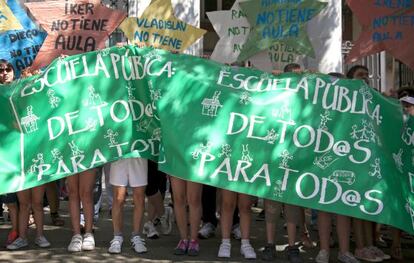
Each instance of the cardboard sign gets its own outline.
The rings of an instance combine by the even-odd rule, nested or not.
[[[246,41],[251,29],[250,25],[244,12],[240,8],[239,3],[247,0],[236,0],[234,4],[230,10],[226,10],[210,12],[207,12],[207,15],[214,28],[214,29],[220,38],[210,58],[218,62],[230,64],[237,61],[237,59]]]
[[[342,72],[341,38],[342,30],[340,19],[341,11],[341,3],[335,0],[329,0],[325,8],[307,23],[306,30],[315,52],[315,58],[307,57],[301,54],[292,47],[283,42],[276,42],[266,49],[248,58],[254,68],[269,72],[273,70],[282,70],[287,64],[294,63],[298,63],[304,67],[326,73],[333,72]],[[210,58],[213,60],[223,63],[231,64],[236,61],[239,54],[247,39],[251,28],[245,14],[241,9],[239,3],[247,0],[237,0],[230,10],[225,10],[212,12],[208,12],[207,15],[220,38]]]
[[[252,64],[254,68],[268,72],[272,72],[274,70],[283,71],[285,66],[291,63],[297,63],[303,67],[303,63],[304,55],[298,55],[293,48],[282,43],[276,43],[267,50],[260,52],[253,56],[248,59]]]
[[[0,33],[5,31],[14,30],[18,30],[22,29],[22,26],[16,17],[15,17],[5,1],[6,0],[0,0]]]
[[[111,9],[101,5],[99,1],[75,0],[70,1],[56,1],[34,2],[25,4],[40,24],[47,32],[48,36],[33,64],[33,68],[40,68],[46,66],[55,58],[61,55],[71,55],[104,48],[105,42],[111,34],[126,16],[125,12]]]
[[[9,61],[13,66],[15,71],[16,77],[19,77],[21,71],[32,64],[47,34],[43,31],[38,29],[37,27],[29,17],[24,9],[19,4],[18,0],[8,0],[7,3],[14,15],[19,21],[19,22],[24,28],[20,30],[10,30],[0,34],[0,58]]]
[[[283,43],[293,48],[301,54],[314,57],[314,51],[307,34],[305,25],[324,8],[328,3],[314,0],[294,1],[278,1],[264,0],[262,1],[251,1],[241,2],[240,6],[242,10],[247,16],[248,21],[252,27],[250,34],[238,58],[238,61],[243,61],[261,51],[269,48],[276,43]]]
[[[200,29],[190,25],[183,21],[178,19],[175,17],[173,8],[170,0],[153,0],[143,13],[139,18],[129,17],[120,25],[120,28],[131,42],[135,43],[139,43],[167,50],[178,52],[182,52],[206,33],[206,30]]]
[[[357,0],[348,0],[348,4],[358,19],[362,27],[362,32],[347,58],[346,62],[353,62],[363,57],[383,51],[388,52],[414,70],[414,49],[412,48],[414,41],[414,1],[380,0],[370,0],[362,2]]]

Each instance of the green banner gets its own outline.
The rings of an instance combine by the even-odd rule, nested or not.
[[[42,75],[14,82],[10,85],[0,87],[0,106],[3,114],[0,120],[0,172],[1,176],[0,193],[14,192],[48,182],[122,158],[138,156],[159,161],[162,170],[174,176],[252,195],[396,226],[414,234],[414,188],[413,157],[414,131],[404,118],[398,101],[386,98],[360,81],[337,79],[321,74],[285,74],[277,76],[245,68],[234,68],[196,57],[148,48],[144,49],[128,46],[124,48],[113,48],[55,60]]]

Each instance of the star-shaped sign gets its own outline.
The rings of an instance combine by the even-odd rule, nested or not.
[[[207,15],[217,33],[220,38],[213,52],[210,57],[211,59],[222,63],[226,63],[230,64],[236,61],[242,48],[245,43],[250,32],[250,25],[244,13],[240,8],[239,3],[247,0],[236,0],[234,4],[230,10],[226,10],[210,12],[207,12]]]
[[[383,51],[387,51],[414,70],[414,50],[412,46],[414,42],[414,1],[397,1],[371,0],[362,2],[357,0],[348,0],[348,5],[356,16],[362,26],[362,32],[346,59],[346,62],[353,62],[365,56]]]
[[[5,0],[0,0],[0,32],[3,32],[11,30],[20,30],[23,28],[19,21],[18,20],[14,15],[11,10],[8,6]]]
[[[105,47],[105,42],[109,36],[117,27],[126,16],[125,12],[114,10],[101,5],[99,1],[75,0],[67,0],[65,1],[55,1],[33,2],[25,4],[42,27],[47,31],[48,35],[33,64],[33,68],[40,68],[49,64],[52,60],[61,55],[72,55],[100,49]]]
[[[131,17],[126,19],[120,26],[120,28],[131,42],[149,45],[172,51],[181,52],[188,48],[192,44],[206,33],[206,30],[200,29],[190,25],[185,22],[178,19],[174,16],[174,11],[170,0],[153,0],[143,13],[140,18],[135,18]]]
[[[5,59],[13,65],[16,77],[20,77],[21,70],[22,70],[31,65],[35,57],[47,35],[43,30],[39,30],[37,25],[30,19],[25,9],[20,6],[19,0],[7,0],[7,4],[10,9],[23,28],[19,30],[10,30],[0,34],[0,58]]]
[[[231,64],[237,61],[237,59],[246,41],[251,29],[250,24],[238,3],[248,1],[246,0],[236,0],[230,10],[225,10],[210,12],[206,13],[213,26],[220,38],[210,58],[211,59],[223,63]],[[261,70],[270,71],[275,68],[283,68],[285,64],[296,62],[301,58],[294,49],[289,47],[282,43],[276,43],[264,51],[256,54],[249,58],[249,60],[253,66]]]
[[[250,0],[252,1],[241,2],[240,7],[247,16],[248,21],[252,27],[250,34],[237,60],[242,61],[261,51],[269,48],[278,42],[283,43],[295,49],[298,53],[314,57],[314,51],[311,43],[307,35],[305,24],[309,21],[327,6],[327,3],[316,0],[288,1],[280,1],[262,0],[264,1]]]
[[[296,63],[301,65],[305,64],[303,63],[304,55],[298,55],[296,51],[292,48],[282,43],[276,43],[265,51],[260,52],[253,56],[249,58],[249,60],[253,66],[253,67],[263,71],[271,72],[274,70],[278,70],[282,71],[285,66],[291,63]]]

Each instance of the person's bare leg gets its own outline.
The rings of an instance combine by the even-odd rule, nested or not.
[[[58,191],[57,187],[56,182],[50,182],[45,185],[46,190],[46,194],[50,209],[50,212],[51,214],[58,213],[59,207],[60,201],[59,203]]]
[[[252,204],[251,200],[251,196],[243,194],[238,194],[238,205],[240,217],[240,227],[242,238],[243,239],[249,239],[250,237],[251,214],[251,204]]]
[[[275,221],[267,219],[266,220],[266,233],[267,243],[270,244],[275,244],[275,237],[276,225]],[[273,207],[272,203],[275,201],[264,199],[264,203],[265,207],[266,218],[271,218],[275,217],[275,211],[273,211]]]
[[[369,247],[374,245],[374,223],[370,221],[363,220],[363,232],[365,240],[366,246]]]
[[[123,224],[123,210],[125,199],[126,191],[126,187],[120,186],[113,186],[112,191],[113,195],[112,208],[112,220],[114,235],[118,235],[122,234]]]
[[[363,249],[365,247],[364,238],[364,232],[363,228],[364,228],[363,224],[363,220],[355,218],[353,218],[353,225],[355,240],[355,246],[357,250]]]
[[[349,252],[349,237],[351,233],[351,219],[349,216],[337,215],[336,216],[336,231],[338,235],[339,248],[339,252],[343,253],[348,252]]]
[[[187,184],[187,198],[189,207],[189,211],[190,231],[191,240],[197,240],[198,236],[198,232],[201,220],[202,210],[201,196],[202,192],[202,184],[192,182],[188,181]]]
[[[330,249],[329,241],[331,233],[331,214],[326,212],[320,211],[318,211],[318,230],[320,242],[320,250],[324,250],[329,251]]]
[[[92,169],[87,171],[82,172],[79,176],[79,193],[80,199],[82,203],[85,220],[85,233],[92,233],[93,223],[94,208],[93,197],[93,188],[95,183],[96,169]]]
[[[306,209],[301,207],[300,210],[300,221],[299,225],[300,229],[301,239],[303,245],[308,248],[312,248],[315,247],[315,243],[312,240],[310,236],[309,229],[308,231],[306,220]]]
[[[157,193],[151,196],[147,197],[148,201],[148,206],[147,210],[148,214],[148,220],[151,221],[155,219],[157,217],[161,217],[164,213],[164,203],[161,193],[158,191]]]
[[[16,193],[19,201],[19,214],[18,218],[19,226],[18,225],[19,233],[19,237],[23,239],[27,239],[27,234],[28,222],[31,209],[31,189],[27,189],[29,190],[24,190]]]
[[[18,233],[19,226],[18,228],[19,223],[18,216],[18,210],[17,203],[9,203],[5,204],[7,205],[10,217],[12,228],[11,230],[13,231],[17,231]]]
[[[230,239],[233,217],[234,212],[237,202],[237,193],[230,191],[222,189],[221,192],[221,196],[222,200],[221,205],[221,215],[220,220],[222,239]]]
[[[80,207],[79,186],[79,174],[76,174],[71,176],[67,177],[67,184],[69,200],[69,209],[72,227],[73,233],[74,235],[82,233],[80,231]]]
[[[188,220],[187,221],[186,200],[186,181],[183,180],[175,177],[171,176],[171,183],[173,194],[174,210],[177,224],[181,239],[188,239],[188,230],[187,226]]]
[[[44,225],[43,220],[44,216],[43,205],[43,201],[45,190],[45,185],[43,185],[31,189],[32,199],[32,209],[36,226],[37,237],[43,236],[43,227]]]
[[[295,245],[296,235],[296,227],[298,225],[294,222],[289,222],[288,220],[287,224],[288,242],[289,246],[293,246]],[[285,204],[284,208],[287,209],[297,209],[297,207]],[[285,210],[285,214],[287,215],[287,213]],[[300,214],[299,215],[300,217]]]
[[[391,255],[394,259],[401,260],[403,259],[402,251],[401,246],[401,232],[400,230],[393,227],[391,229],[392,238]]]
[[[350,229],[350,217],[341,215],[337,215],[337,227],[336,225],[339,244],[339,251],[342,253],[349,252]]]
[[[133,233],[134,235],[138,235],[141,231],[141,227],[145,206],[145,186],[141,187],[134,187],[133,190],[134,209],[133,216]]]

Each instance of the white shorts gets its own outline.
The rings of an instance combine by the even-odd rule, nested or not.
[[[109,181],[111,185],[118,186],[124,186],[137,187],[146,186],[148,181],[148,163],[146,159],[138,158],[129,158],[127,159],[122,159],[111,163],[110,173],[110,177]]]

